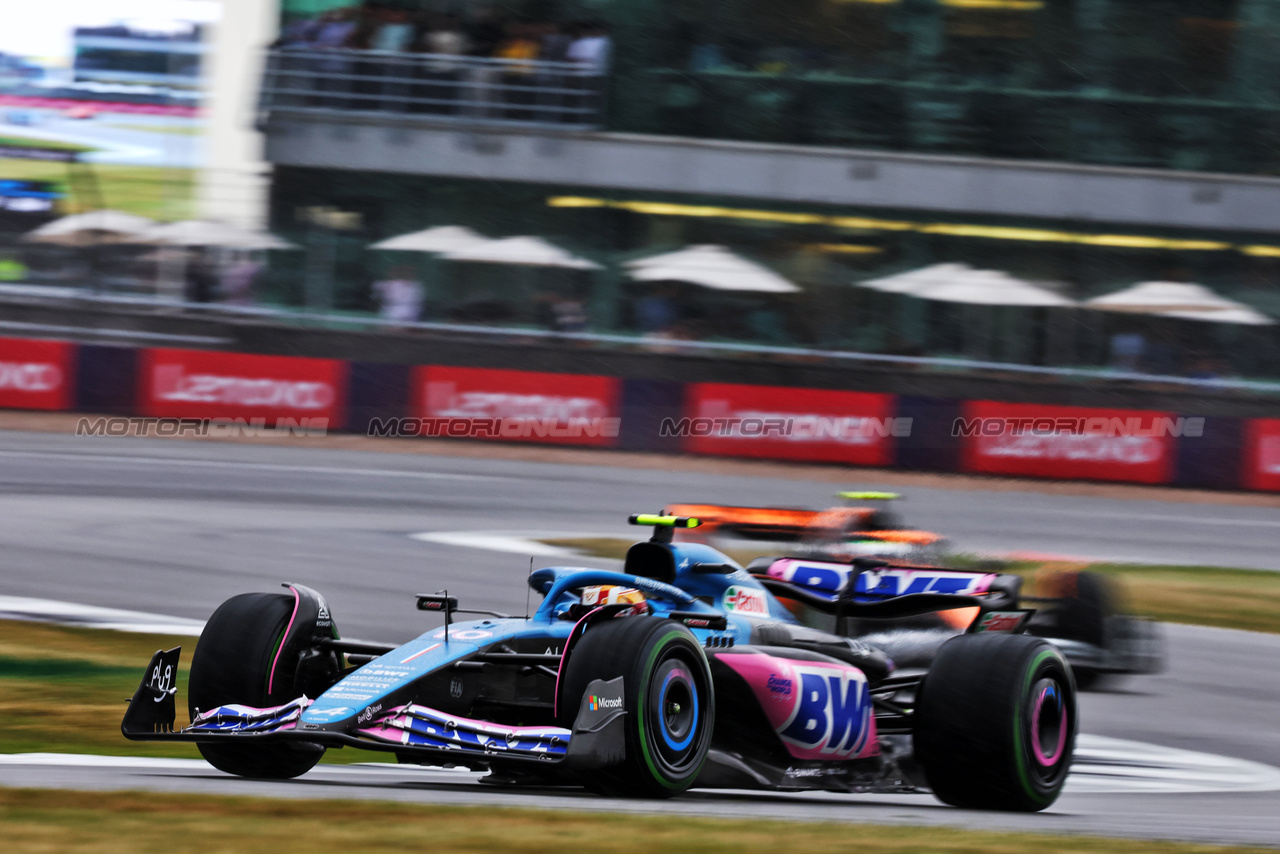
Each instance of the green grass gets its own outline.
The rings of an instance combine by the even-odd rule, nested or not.
[[[197,125],[182,125],[158,124],[102,122],[105,125],[113,128],[152,133],[157,133],[188,136],[196,136],[204,133],[204,127]]]
[[[1240,853],[1267,850],[1153,841],[959,830],[946,828],[635,815],[399,804],[362,801],[300,801],[147,793],[82,792],[0,789],[0,819],[6,852],[98,852],[102,854],[171,854],[176,851],[235,852],[337,851],[368,852],[448,851],[463,854],[500,851],[512,854],[560,854],[567,851],[589,851],[595,854],[648,854],[659,851],[705,854],[775,854],[780,850],[820,854],[916,854],[923,851],[944,854],[1083,854],[1087,852],[1174,854]]]
[[[91,168],[96,176],[104,207],[161,220],[189,219],[194,217],[196,171],[191,169],[115,164],[91,164]],[[68,164],[6,158],[0,158],[0,177],[8,179],[52,181],[59,185],[62,192],[68,193]],[[68,200],[74,207],[86,201],[69,195]]]
[[[47,140],[29,137],[9,136],[0,135],[0,145],[23,147],[40,148],[82,152],[94,150],[90,147],[67,142]]]
[[[128,700],[133,694],[154,651],[183,646],[178,683],[178,726],[187,724],[186,703],[189,663],[196,639],[66,627],[40,623],[0,620],[0,753],[53,752],[199,758],[194,744],[127,741],[118,728]],[[326,753],[325,762],[390,761],[388,754],[344,749]]]
[[[1280,633],[1280,573],[1209,566],[1176,566],[1108,563],[1070,564],[1071,569],[1089,569],[1115,578],[1125,592],[1127,612],[1168,622]],[[546,544],[575,549],[590,556],[621,559],[632,541],[618,538],[543,539]],[[1036,580],[1043,571],[1068,568],[1067,564],[1044,564],[1027,560],[1000,564],[1000,570],[1020,573],[1031,582],[1026,592],[1034,593]],[[729,555],[744,564],[763,552],[746,550],[730,550]],[[978,565],[979,561],[971,556],[957,555],[948,560],[949,564],[965,567]]]

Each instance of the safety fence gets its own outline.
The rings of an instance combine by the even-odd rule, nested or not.
[[[268,52],[260,100],[260,113],[267,118],[272,112],[361,113],[492,123],[552,125],[567,129],[595,128],[601,123],[604,76],[591,66],[576,63],[378,51],[282,49]]]
[[[1280,418],[1244,418],[1196,413],[943,398],[842,390],[698,382],[442,365],[412,365],[171,348],[136,348],[0,337],[0,408],[79,412],[117,417],[118,424],[95,428],[101,435],[137,435],[140,427],[125,427],[124,417],[218,421],[312,435],[317,429],[380,436],[461,438],[993,475],[1280,492]]]

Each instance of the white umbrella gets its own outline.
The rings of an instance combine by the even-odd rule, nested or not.
[[[768,268],[733,253],[721,246],[709,245],[696,245],[672,252],[627,262],[625,266],[630,268],[629,277],[636,281],[680,281],[717,290],[769,293],[794,293],[800,290],[797,286]]]
[[[575,255],[538,237],[522,236],[488,241],[441,254],[445,260],[578,269],[601,269],[600,265]]]
[[[486,237],[464,226],[439,226],[424,230],[395,236],[371,245],[372,249],[407,251],[430,253],[444,253],[468,248],[490,241]]]
[[[66,216],[48,223],[23,236],[25,241],[69,244],[119,241],[142,233],[154,224],[151,219],[113,210],[96,210],[84,213]]]
[[[941,282],[946,282],[974,271],[967,264],[942,263],[886,277],[860,282],[861,286],[891,293],[912,293],[921,288]]]
[[[1152,281],[1137,284],[1128,288],[1089,300],[1085,303],[1088,307],[1101,310],[1145,314],[1182,319],[1250,325],[1273,325],[1275,321],[1249,306],[1222,296],[1204,286],[1187,283]]]
[[[861,283],[866,287],[938,301],[997,306],[1050,307],[1074,305],[1071,300],[1000,271],[975,269],[963,264],[940,264],[896,276]]]
[[[222,247],[249,250],[296,249],[295,245],[268,232],[248,229],[226,223],[197,220],[187,220],[156,225],[144,231],[136,242],[177,246],[191,246]]]

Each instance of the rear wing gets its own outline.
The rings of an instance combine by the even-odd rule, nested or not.
[[[996,573],[932,567],[913,567],[895,566],[878,559],[856,558],[850,563],[789,558],[777,558],[752,564],[747,570],[776,596],[796,600],[823,612],[841,615],[883,618],[903,617],[965,607],[990,607],[993,598]]]

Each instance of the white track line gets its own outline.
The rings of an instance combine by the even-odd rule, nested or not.
[[[174,635],[196,637],[203,631],[204,622],[184,618],[35,598],[0,596],[0,619],[33,621],[137,633]]]
[[[1066,786],[1066,794],[1162,794],[1263,792],[1280,790],[1280,769],[1250,761],[1120,739],[1085,734],[1078,737],[1075,763]],[[13,765],[63,767],[85,767],[192,772],[212,770],[202,760],[66,754],[32,753],[28,754],[0,754],[0,766]],[[339,778],[366,775],[388,776],[404,774],[440,773],[463,782],[481,775],[473,772],[374,763],[363,763],[356,765],[320,765],[316,770]]]
[[[606,533],[566,533],[544,532],[535,534],[523,534],[516,532],[484,531],[466,531],[462,532],[425,532],[410,534],[410,538],[420,541],[449,546],[471,548],[541,557],[577,558],[583,556],[578,550],[550,545],[539,540],[550,539],[606,538],[623,538],[616,534]]]
[[[247,470],[396,477],[435,480],[439,479],[456,480],[514,480],[508,476],[463,474],[457,473],[312,466],[239,462],[119,455],[85,454],[71,454],[17,451],[0,451],[0,457],[67,460],[114,463],[185,466]]]

